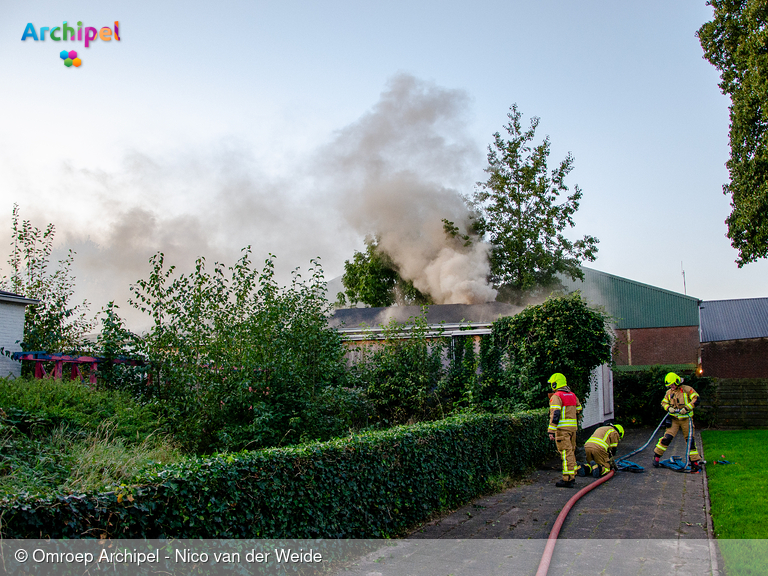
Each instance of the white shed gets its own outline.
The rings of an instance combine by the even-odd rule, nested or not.
[[[20,344],[24,337],[24,327],[25,309],[27,305],[37,303],[37,300],[29,299],[19,295],[0,290],[0,346],[3,352],[21,352]],[[21,363],[10,358],[4,353],[0,355],[0,377],[18,377],[21,373]]]

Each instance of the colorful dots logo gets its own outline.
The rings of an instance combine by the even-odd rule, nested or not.
[[[64,61],[64,65],[67,67],[76,66],[74,67],[79,67],[82,63],[81,59],[77,56],[77,52],[73,50],[71,51],[66,51],[64,50],[60,52],[60,58]]]

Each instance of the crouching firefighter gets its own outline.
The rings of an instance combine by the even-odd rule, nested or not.
[[[698,393],[691,387],[683,384],[683,379],[671,372],[665,376],[665,384],[668,389],[662,401],[662,406],[668,413],[666,422],[667,430],[654,449],[653,466],[659,468],[661,458],[671,443],[678,431],[682,430],[687,442],[690,429],[691,439],[691,444],[689,448],[689,457],[692,473],[697,473],[702,469],[699,462],[700,457],[695,444],[694,426],[692,418],[694,409],[700,402]]]
[[[586,455],[586,464],[580,467],[577,472],[579,476],[585,476],[590,473],[593,477],[598,478],[607,474],[612,470],[617,469],[614,461],[619,441],[624,437],[624,430],[622,426],[617,424],[613,424],[599,427],[586,442],[584,446]]]
[[[556,487],[573,487],[575,483],[575,477],[578,467],[575,457],[577,424],[577,418],[582,409],[580,402],[574,393],[568,388],[566,378],[562,373],[554,373],[548,381],[553,392],[549,399],[549,421],[548,432],[550,440],[555,440],[557,450],[562,460],[562,480],[556,483]]]

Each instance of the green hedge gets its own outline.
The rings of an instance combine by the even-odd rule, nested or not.
[[[541,410],[509,415],[462,415],[439,421],[389,429],[321,443],[192,459],[144,474],[137,485],[109,493],[62,496],[44,499],[17,498],[0,503],[0,536],[7,538],[146,538],[167,537],[192,538],[376,538],[394,536],[438,510],[453,508],[490,489],[492,477],[521,473],[544,458],[552,448],[546,437],[546,414]]]

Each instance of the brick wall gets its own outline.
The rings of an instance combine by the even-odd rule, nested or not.
[[[14,352],[21,351],[21,347],[17,342],[23,340],[25,306],[21,304],[0,301],[0,346],[7,351]],[[21,367],[21,363],[12,360],[4,355],[0,355],[0,377],[7,377],[10,375],[16,377],[20,376]]]
[[[757,338],[753,339],[736,340],[702,343],[702,368],[704,375],[722,378],[768,378],[768,338]]]
[[[616,330],[616,343],[614,349],[614,360],[617,365],[657,365],[680,364],[698,364],[699,336],[698,326],[677,327],[626,329]]]

